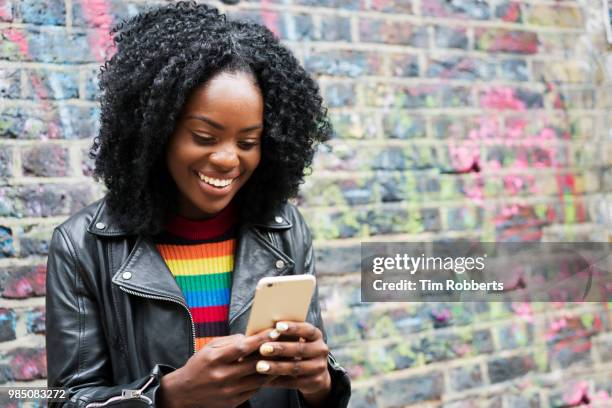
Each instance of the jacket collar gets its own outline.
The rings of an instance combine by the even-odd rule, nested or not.
[[[285,230],[292,227],[292,223],[282,214],[273,217],[272,222],[260,223],[250,223],[240,226],[234,261],[229,316],[230,326],[234,319],[247,310],[254,295],[254,290],[259,279],[265,276],[277,276],[289,274],[294,265],[294,261],[280,249],[275,247],[264,237],[261,228],[267,228],[275,230]],[[138,295],[151,298],[169,298],[186,306],[182,292],[155,245],[148,237],[138,236],[130,253],[112,277],[113,283]],[[88,231],[98,236],[115,237],[128,234],[113,221],[106,208],[105,200],[102,200],[88,227]],[[233,327],[233,331],[242,331],[245,329]]]
[[[130,233],[120,226],[114,219],[109,212],[105,197],[99,201],[99,204],[87,228],[88,232],[98,236],[111,237],[130,235]],[[251,223],[251,225],[263,228],[277,230],[284,230],[292,227],[292,223],[280,213],[269,219]]]

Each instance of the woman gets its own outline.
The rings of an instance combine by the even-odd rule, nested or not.
[[[286,200],[295,194],[312,159],[315,143],[326,139],[331,131],[316,85],[286,48],[264,27],[251,23],[230,21],[208,6],[180,2],[137,16],[114,29],[117,51],[101,71],[101,130],[92,147],[96,179],[103,179],[108,189],[107,196],[75,214],[54,230],[48,261],[47,282],[47,353],[49,386],[66,388],[69,400],[59,405],[85,407],[117,406],[198,407],[345,407],[351,394],[348,376],[328,352],[316,292],[305,322],[279,322],[275,328],[250,336],[243,336],[256,283],[263,276],[314,273],[311,235],[299,212]],[[292,342],[283,335],[301,338]]]

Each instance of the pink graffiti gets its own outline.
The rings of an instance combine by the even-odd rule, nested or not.
[[[531,303],[527,302],[512,302],[512,308],[516,316],[520,318],[529,323],[534,323],[534,314],[531,305]]]
[[[45,350],[38,350],[33,353],[26,349],[17,349],[18,351],[24,351],[24,353],[16,355],[12,358],[10,365],[14,379],[17,380],[30,380],[38,378],[45,378],[47,369]]]
[[[113,24],[112,14],[107,0],[82,0],[82,7],[84,16],[89,25],[95,27],[94,32],[88,36],[88,41],[94,55],[98,62],[102,63],[115,52],[115,46],[112,37],[109,32]]]
[[[42,111],[50,111],[52,108],[50,103],[47,99],[49,95],[47,90],[38,76],[35,71],[29,71],[30,81],[34,92],[38,99],[42,100]],[[16,44],[19,49],[20,54],[27,59],[29,59],[30,55],[29,47],[27,39],[21,31],[14,29],[9,29],[4,32],[7,39],[13,43]],[[44,140],[47,138],[56,139],[60,137],[60,128],[56,121],[48,121],[47,126],[48,130],[47,135],[43,135],[40,139]]]
[[[494,109],[507,109],[523,111],[526,110],[525,103],[516,97],[512,88],[508,87],[498,87],[487,90],[481,97],[480,103],[483,108]]]
[[[609,402],[611,398],[607,391],[601,390],[591,395],[588,382],[584,380],[577,383],[569,390],[564,393],[562,398],[565,405],[569,407],[582,406],[586,407],[597,406],[603,406],[599,403]]]
[[[271,4],[271,0],[262,0],[261,5],[261,14],[264,25],[271,31],[272,31],[277,38],[280,37],[280,32],[278,20],[278,12],[270,11],[269,6]]]

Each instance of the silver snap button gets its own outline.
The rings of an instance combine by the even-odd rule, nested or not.
[[[278,216],[275,217],[275,222],[280,224],[284,222],[282,221],[284,221],[282,217]]]
[[[96,228],[102,230],[106,228],[106,224],[101,222],[99,222],[95,224]]]
[[[131,278],[132,276],[133,275],[129,272],[125,272],[122,274],[122,278],[127,280]]]
[[[279,269],[283,268],[285,266],[285,262],[284,261],[279,259],[275,263],[276,268]]]

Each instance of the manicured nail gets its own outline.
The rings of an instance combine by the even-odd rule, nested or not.
[[[274,352],[274,348],[272,345],[268,344],[262,344],[260,347],[260,353],[263,355],[269,355],[273,353]]]
[[[276,339],[280,336],[280,332],[276,330],[272,330],[269,334],[269,337],[272,339]]]
[[[269,371],[270,370],[270,366],[267,362],[263,361],[258,361],[256,365],[256,371],[260,373],[264,373]]]
[[[287,323],[283,322],[277,322],[276,326],[276,330],[283,332],[284,331],[288,330],[289,327]]]

